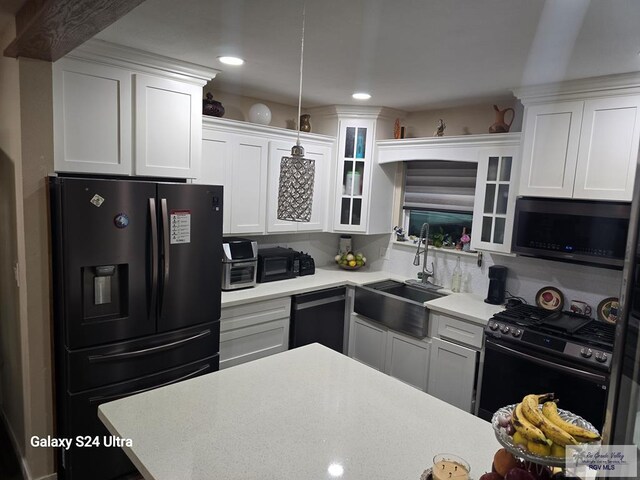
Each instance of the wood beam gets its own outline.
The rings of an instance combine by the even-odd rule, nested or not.
[[[139,5],[145,0],[30,0],[16,13],[16,23],[17,37],[4,51],[4,56],[11,57],[25,57],[54,62],[92,37]]]

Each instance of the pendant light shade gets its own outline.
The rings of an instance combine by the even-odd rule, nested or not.
[[[278,195],[277,219],[298,222],[310,222],[311,218],[315,175],[315,160],[304,158],[304,149],[300,144],[300,126],[298,122],[298,132],[296,145],[292,146],[291,156],[282,156],[280,163],[280,169]],[[300,66],[298,113],[300,119],[301,107],[302,80],[304,45],[304,38],[306,3],[303,7],[301,45]]]

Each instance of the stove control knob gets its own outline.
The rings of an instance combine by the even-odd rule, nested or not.
[[[592,355],[592,350],[588,348],[584,347],[583,347],[580,352],[581,356],[585,358],[590,358]],[[597,354],[596,357],[597,359]]]
[[[503,325],[500,330],[503,334],[505,334],[509,333],[510,329],[510,327],[506,325]]]
[[[522,330],[520,329],[515,329],[511,331],[513,337],[520,337],[522,333]]]
[[[608,358],[606,353],[602,352],[596,352],[595,357],[595,358],[598,362],[602,363],[606,362],[607,358]]]
[[[493,321],[489,323],[489,328],[494,331],[499,329],[499,324],[496,322]]]

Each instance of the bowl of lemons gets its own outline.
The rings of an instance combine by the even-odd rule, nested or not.
[[[335,261],[341,268],[349,270],[356,270],[362,267],[366,264],[366,257],[360,252],[357,253],[350,252],[342,254],[335,255]]]

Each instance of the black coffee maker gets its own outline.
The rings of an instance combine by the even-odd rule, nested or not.
[[[505,299],[505,293],[506,279],[508,270],[505,266],[494,265],[489,268],[488,276],[490,280],[488,291],[488,295],[484,302],[491,304],[498,305],[504,304]]]

